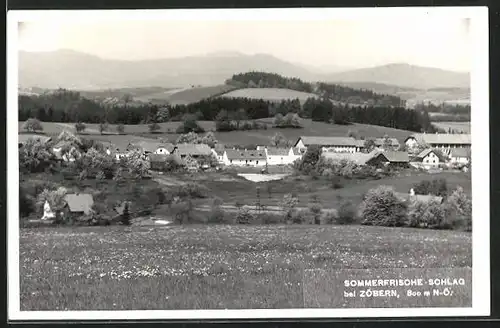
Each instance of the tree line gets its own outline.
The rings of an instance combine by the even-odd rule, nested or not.
[[[238,87],[259,88],[285,88],[303,92],[314,93],[320,96],[333,100],[357,105],[378,106],[405,106],[405,101],[396,96],[380,94],[374,92],[370,90],[360,89],[356,89],[341,85],[321,82],[319,83],[311,83],[305,82],[297,78],[284,77],[278,74],[262,72],[248,72],[233,75],[230,79],[226,81],[226,84],[233,85]]]
[[[211,98],[187,105],[161,106],[151,104],[105,105],[83,97],[77,92],[62,89],[55,92],[38,95],[19,95],[19,121],[25,121],[33,117],[45,122],[70,122],[125,124],[153,124],[170,121],[185,121],[187,115],[193,120],[203,120],[221,122],[232,121],[234,125],[221,125],[221,131],[226,130],[238,129],[245,124],[245,120],[253,120],[274,117],[279,114],[285,116],[289,113],[297,114],[302,118],[311,118],[312,120],[338,124],[363,123],[421,132],[434,132],[427,112],[423,111],[408,110],[402,107],[384,106],[351,106],[335,104],[325,98],[310,98],[302,105],[299,100],[284,100],[280,102],[272,102],[260,99],[240,98]],[[191,131],[181,131],[185,133]]]

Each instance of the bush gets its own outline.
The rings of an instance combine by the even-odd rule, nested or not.
[[[116,129],[119,134],[123,134],[125,130],[125,128],[123,124],[119,124],[116,128]]]
[[[448,193],[447,181],[443,178],[439,178],[441,179],[424,180],[414,185],[413,187],[415,194],[426,195],[430,195],[428,194],[444,197],[446,197]]]
[[[210,192],[206,186],[195,183],[188,183],[179,187],[175,196],[177,196],[183,198],[187,197],[192,198],[207,198],[209,193]]]
[[[339,189],[343,188],[344,186],[341,181],[340,177],[336,176],[335,176],[331,178],[331,188],[336,190]]]
[[[311,214],[312,218],[312,223],[316,224],[320,224],[320,219],[322,212],[322,208],[321,204],[320,204],[316,202],[309,204],[308,209]]]
[[[290,221],[294,224],[310,224],[314,222],[314,219],[315,215],[308,209],[293,209],[295,210],[291,211],[290,217]]]
[[[244,207],[240,207],[238,211],[236,217],[236,222],[239,224],[248,224],[252,223],[255,219],[255,216],[251,213],[249,209]]]
[[[456,228],[461,227],[467,231],[472,231],[472,204],[471,200],[464,191],[462,187],[457,187],[447,198],[444,205],[447,219],[451,222],[452,226]]]
[[[338,212],[334,210],[329,210],[331,211],[323,211],[323,212],[320,217],[320,224],[325,225],[327,225],[336,224],[338,219]]]
[[[192,223],[194,221],[194,217],[193,212],[194,206],[191,200],[189,198],[187,201],[171,204],[170,208],[173,214],[174,220],[175,223],[180,224]]]
[[[384,186],[380,186],[370,190],[367,192],[363,201],[360,205],[360,210],[362,218],[362,224],[369,225],[395,227],[403,226],[406,222],[406,213],[407,207],[405,202],[397,197],[392,187]]]
[[[41,120],[39,120],[35,118],[30,118],[23,124],[22,129],[25,130],[29,132],[34,132],[43,131],[43,127],[40,121]]]
[[[409,205],[407,221],[407,226],[412,227],[420,228],[441,229],[450,229],[453,227],[453,223],[449,219],[446,214],[446,207],[439,202],[434,200],[427,202],[417,201],[413,202]]]
[[[84,123],[80,122],[75,124],[75,128],[77,132],[77,133],[81,133],[82,132],[86,129],[86,125]]]
[[[210,212],[208,216],[208,223],[229,223],[226,219],[225,211],[223,210],[221,206],[222,204],[222,200],[218,199],[214,199],[213,203],[212,204]]]
[[[351,201],[344,201],[340,204],[339,208],[336,223],[341,225],[350,224],[354,223],[356,220],[356,209],[354,205]]]

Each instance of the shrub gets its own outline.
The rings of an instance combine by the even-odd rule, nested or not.
[[[106,123],[103,123],[99,124],[99,131],[102,135],[103,133],[103,132],[108,130],[109,129],[109,125]]]
[[[245,207],[241,207],[238,211],[236,217],[236,222],[239,224],[248,224],[252,223],[255,219],[255,216],[251,213],[249,209]]]
[[[472,231],[472,204],[471,200],[464,191],[462,187],[459,186],[448,196],[444,204],[445,208],[446,214],[447,219],[452,222],[453,227],[461,227],[468,231]]]
[[[320,224],[328,225],[332,224],[336,224],[338,219],[338,212],[334,210],[330,210],[328,211],[323,211],[323,212],[320,217]]]
[[[31,132],[43,131],[43,127],[41,123],[38,119],[34,118],[30,118],[23,124],[22,129],[26,131]]]
[[[308,209],[295,209],[291,211],[290,218],[289,220],[294,224],[310,224],[314,222],[314,214]]]
[[[363,201],[360,205],[360,210],[362,218],[362,224],[369,225],[396,227],[404,225],[406,220],[406,212],[407,208],[406,204],[403,200],[399,199],[392,188],[387,186],[380,186],[370,190],[367,192]]]
[[[284,223],[284,217],[281,213],[269,212],[261,212],[257,217],[258,220],[263,224],[280,224]]]
[[[82,132],[86,129],[86,125],[84,123],[80,122],[75,124],[75,128],[77,132],[77,133],[81,133]]]
[[[176,196],[183,198],[187,197],[194,198],[207,198],[209,191],[207,187],[206,186],[195,183],[188,183],[183,185],[178,188]]]
[[[407,220],[407,225],[410,227],[422,228],[439,229],[450,229],[453,227],[453,223],[449,219],[446,214],[446,207],[439,202],[434,200],[427,202],[419,201],[415,201],[409,204]]]
[[[283,213],[284,211],[285,220],[286,222],[291,220],[293,212],[298,203],[298,198],[293,196],[292,194],[288,194],[284,195],[283,199],[280,203],[280,208],[281,206]]]
[[[194,219],[193,211],[194,207],[192,202],[189,198],[187,201],[171,204],[170,208],[173,213],[174,218],[174,222],[180,224],[191,223],[195,220]]]
[[[421,195],[426,195],[430,194],[443,197],[446,197],[448,193],[447,181],[443,178],[439,178],[441,179],[424,180],[418,183],[413,186],[414,192]]]
[[[356,209],[354,205],[351,201],[344,201],[340,204],[339,208],[336,223],[343,225],[347,224],[351,224],[355,222],[356,220]]]
[[[226,223],[226,216],[224,211],[221,206],[223,202],[219,199],[214,199],[213,203],[212,204],[210,212],[208,216],[208,223]]]
[[[32,196],[28,194],[26,189],[21,186],[20,185],[19,192],[19,213],[20,217],[24,217],[28,216],[35,211],[34,200]]]
[[[311,214],[312,218],[312,223],[316,224],[320,224],[320,219],[322,212],[322,208],[321,204],[320,204],[316,202],[309,204],[308,209]]]
[[[335,189],[335,190],[343,188],[344,186],[341,181],[340,177],[336,176],[335,176],[331,178],[331,188]]]
[[[125,130],[125,128],[123,124],[119,124],[116,128],[116,129],[119,134],[123,134]]]

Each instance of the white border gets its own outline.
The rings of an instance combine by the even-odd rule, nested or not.
[[[391,317],[410,316],[414,317],[431,316],[435,317],[450,316],[490,316],[490,306],[489,199],[489,138],[488,11],[487,7],[407,7],[403,8],[346,8],[242,9],[171,10],[77,11],[9,11],[7,15],[7,60],[8,86],[7,134],[8,184],[8,219],[7,223],[8,239],[8,320],[83,320],[134,319],[232,319],[255,318],[318,318]],[[469,308],[417,308],[319,309],[233,310],[105,311],[20,311],[19,260],[19,222],[18,214],[19,200],[17,191],[19,187],[18,148],[15,143],[18,134],[17,87],[18,78],[17,33],[17,22],[24,21],[56,20],[66,22],[88,22],[124,20],[305,20],[332,19],[361,19],[369,17],[444,17],[470,18],[470,32],[473,37],[473,62],[471,74],[471,92],[472,114],[471,131],[473,143],[472,161],[474,166],[473,172],[472,191],[474,226],[472,235],[473,245],[473,306]]]

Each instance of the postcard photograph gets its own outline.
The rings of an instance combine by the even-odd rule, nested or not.
[[[369,9],[264,9],[8,12],[8,203],[9,319],[164,319],[444,316],[489,315],[489,176],[488,13],[486,8],[373,8]]]

